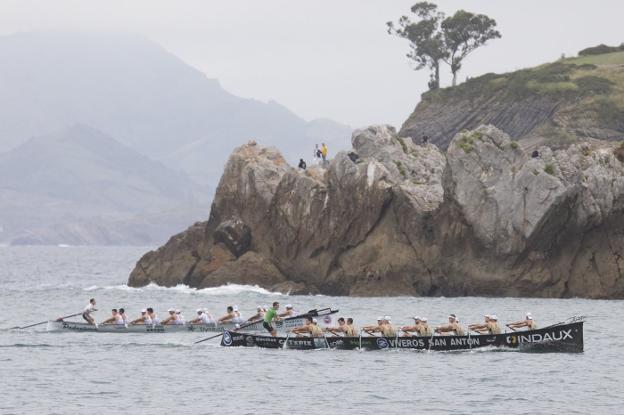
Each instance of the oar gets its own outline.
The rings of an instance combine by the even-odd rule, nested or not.
[[[25,326],[21,327],[17,326],[15,327],[10,328],[12,329],[24,329],[36,326],[47,323],[50,320],[46,320],[46,321],[41,322]],[[61,321],[65,319],[83,314],[81,311],[80,313],[78,313],[62,317],[59,318],[55,321]]]
[[[515,332],[516,330],[514,328],[509,325],[511,324],[506,324],[506,327],[510,328],[511,330]]]
[[[193,342],[196,344],[210,340],[221,336],[224,334],[225,330],[220,333],[216,335],[203,339]],[[234,330],[232,331],[237,331],[239,330],[255,324],[258,322],[253,322],[241,326],[237,328]]]

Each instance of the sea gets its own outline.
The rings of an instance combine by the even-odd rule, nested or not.
[[[139,257],[150,248],[130,247],[0,247],[0,414],[335,414],[339,413],[368,414],[624,414],[624,335],[621,322],[624,314],[624,301],[574,299],[401,297],[354,298],[323,296],[290,296],[251,286],[229,285],[199,290],[183,286],[164,288],[153,285],[138,289],[126,286],[128,275]],[[189,319],[197,308],[207,308],[214,316],[223,313],[228,305],[237,305],[244,315],[251,315],[257,306],[277,301],[293,304],[297,310],[330,307],[341,310],[338,315],[355,319],[356,325],[372,324],[379,315],[391,315],[394,325],[408,324],[412,315],[426,316],[432,325],[444,323],[449,313],[456,313],[463,323],[480,322],[484,314],[497,314],[501,322],[521,319],[529,310],[541,327],[577,316],[586,316],[584,354],[543,354],[490,350],[452,352],[312,350],[307,351],[220,347],[218,340],[193,344],[207,335],[198,333],[145,334],[68,333],[48,332],[46,324],[23,330],[8,329],[79,312],[93,296],[100,310],[93,315],[100,321],[108,317],[112,308],[124,307],[131,317],[138,317],[141,308],[152,306],[162,317],[170,307],[179,308]]]

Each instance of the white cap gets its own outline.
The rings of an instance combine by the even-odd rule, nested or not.
[[[419,319],[423,322],[427,322],[427,318],[426,317],[422,317]]]
[[[175,312],[175,309],[171,308],[170,308],[166,311],[171,312]]]
[[[287,309],[291,309],[294,307],[290,304],[288,304],[284,307]]]
[[[383,317],[379,317],[378,316],[377,321],[382,321],[385,319]]]
[[[196,310],[196,312],[201,313],[205,312],[203,310],[203,309],[200,308]]]
[[[391,317],[386,315],[385,317],[384,315],[384,320],[388,322],[392,321],[391,320]]]
[[[318,322],[316,318],[313,318],[312,321],[314,324],[317,324]]]
[[[143,308],[145,309],[141,309],[141,313],[146,313],[147,311],[147,309]]]
[[[491,315],[490,318],[492,320],[497,321],[498,319],[496,315]]]
[[[263,309],[263,307],[259,305],[257,306],[257,310],[259,310]]]
[[[237,312],[238,310],[239,312],[238,306],[235,305],[233,308],[233,311]]]
[[[417,316],[414,316],[413,319],[418,321],[422,321],[421,317]]]
[[[454,319],[454,320],[458,320],[459,319],[455,316],[457,315],[451,314],[447,317]]]
[[[487,314],[485,314],[484,317],[490,319],[491,317],[491,315]]]
[[[530,320],[534,319],[533,318],[530,312],[529,311],[526,315],[526,319]]]
[[[180,314],[180,311],[181,310],[177,309],[174,311],[178,314]]]

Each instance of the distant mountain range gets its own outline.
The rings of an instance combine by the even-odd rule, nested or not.
[[[265,102],[237,97],[224,90],[216,80],[208,78],[156,44],[140,36],[66,33],[28,33],[0,37],[0,95],[3,99],[0,105],[0,243],[139,244],[161,243],[166,236],[183,229],[193,221],[207,217],[214,187],[233,148],[252,139],[263,144],[277,146],[292,164],[300,157],[311,158],[314,143],[327,142],[332,152],[350,147],[351,128],[330,120],[306,121],[276,102]]]

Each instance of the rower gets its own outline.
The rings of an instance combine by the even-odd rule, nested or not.
[[[525,320],[514,322],[507,324],[507,327],[514,329],[525,327],[529,330],[535,330],[537,329],[537,325],[533,319],[531,312],[527,312],[526,315]]]
[[[348,337],[356,337],[356,335],[357,331],[355,325],[354,327],[354,322],[352,318],[347,318],[347,331],[345,331],[345,336]]]
[[[124,308],[120,308],[119,311],[119,315],[120,315],[123,322],[123,324],[127,324],[126,325],[129,323],[129,319],[125,313],[125,309]]]
[[[428,324],[428,320],[427,317],[421,317],[421,323],[422,331],[421,331],[423,336],[431,336],[433,335],[433,331],[432,330]]]
[[[214,322],[212,318],[205,310],[201,309],[197,309],[197,318],[194,319],[189,322],[191,324],[201,324],[210,325],[214,324]]]
[[[279,302],[274,302],[272,306],[265,312],[263,323],[263,327],[274,337],[276,337],[276,331],[272,324],[273,320],[277,321],[280,320],[277,311],[279,308]]]
[[[108,319],[101,323],[103,324],[124,324],[123,320],[119,313],[117,309],[112,309],[112,316]]]
[[[156,325],[161,325],[160,320],[151,307],[148,307],[147,310],[147,314],[151,321],[151,324]]]
[[[345,319],[341,316],[338,320],[338,326],[336,327],[329,327],[325,328],[325,331],[329,332],[336,335],[336,333],[344,333],[345,337],[347,335],[346,333],[349,328],[346,323]]]
[[[318,325],[316,319],[309,316],[305,317],[305,324],[302,326],[296,327],[291,330],[291,333],[296,333],[299,338],[302,334],[307,333],[312,337],[323,337],[323,333],[322,329]]]
[[[171,308],[169,310],[168,308],[169,317],[168,317],[159,324],[163,325],[167,325],[180,324],[176,322],[177,320],[177,316],[175,312],[175,309]]]
[[[296,314],[292,305],[290,304],[285,305],[286,311],[278,316],[281,318],[283,318],[294,317]]]
[[[476,332],[480,334],[489,334],[489,327],[490,319],[491,315],[487,314],[485,315],[484,316],[484,323],[482,323],[472,324],[468,326],[468,329]]]
[[[409,337],[414,336],[410,333],[415,333],[417,337],[418,336],[424,336],[423,328],[422,321],[421,317],[417,316],[413,317],[413,318],[415,322],[414,325],[401,327],[401,331],[403,331],[405,337]]]
[[[457,336],[461,336],[465,335],[465,331],[463,327],[459,324],[459,320],[455,314],[450,314],[448,318],[449,323],[442,326],[438,326],[435,330],[436,333],[443,334],[448,334],[452,333]]]
[[[150,316],[147,311],[147,309],[142,309],[141,312],[141,317],[138,318],[129,323],[135,325],[137,324],[150,325],[151,325],[152,321]]]
[[[231,321],[236,318],[236,314],[234,313],[234,309],[232,306],[228,306],[226,310],[227,310],[226,314],[219,318],[218,323],[221,324],[225,324],[233,322]]]
[[[237,305],[234,305],[233,309],[234,317],[231,321],[233,323],[239,324],[244,322],[242,318],[242,316]]]
[[[253,322],[258,321],[263,319],[265,314],[265,309],[261,306],[257,306],[257,310],[256,314],[251,317],[246,321],[251,322]]]
[[[185,325],[185,319],[184,317],[179,309],[176,309],[175,311],[176,315],[176,319],[175,324]]]
[[[377,320],[377,324],[375,325],[364,326],[361,330],[367,332],[367,333],[372,335],[373,330],[375,330],[383,324],[383,317],[378,317]]]
[[[87,321],[90,325],[95,325],[95,321],[94,320],[92,316],[91,318],[90,313],[98,310],[95,308],[96,302],[94,298],[91,298],[88,305],[83,309],[82,315],[83,319]]]
[[[384,337],[396,337],[396,331],[391,324],[391,320],[390,316],[387,316],[378,318],[378,326],[369,326],[363,329],[370,334],[378,332]]]

